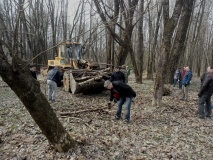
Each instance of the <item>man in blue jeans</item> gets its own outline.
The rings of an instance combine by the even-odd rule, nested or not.
[[[48,71],[47,81],[48,87],[48,99],[49,101],[53,101],[54,102],[56,97],[57,87],[57,82],[60,81],[60,73],[58,67],[55,67],[51,69]]]
[[[182,96],[181,100],[189,101],[187,100],[189,100],[188,97],[189,87],[192,77],[192,71],[191,71],[189,66],[188,66],[184,69],[186,69],[186,72],[182,80]]]
[[[135,92],[130,86],[123,82],[119,81],[110,82],[109,80],[106,80],[103,86],[109,90],[111,90],[110,103],[112,103],[113,98],[112,94],[115,92],[119,94],[120,96],[120,100],[119,98],[118,104],[116,116],[116,119],[119,120],[121,118],[122,106],[126,101],[126,109],[125,122],[128,123],[129,123],[130,119],[130,109],[133,96],[134,97],[136,97],[136,93]]]

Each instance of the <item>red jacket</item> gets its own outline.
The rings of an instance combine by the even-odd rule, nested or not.
[[[184,68],[181,75],[182,78],[182,80],[185,75],[186,71]]]

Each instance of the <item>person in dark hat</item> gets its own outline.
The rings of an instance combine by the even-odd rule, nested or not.
[[[109,80],[112,82],[115,81],[120,81],[125,83],[125,77],[124,73],[120,71],[120,67],[119,66],[115,66],[114,69],[114,71],[111,76]]]
[[[31,66],[30,64],[30,70],[33,77],[34,78],[37,80],[36,67],[33,63]]]

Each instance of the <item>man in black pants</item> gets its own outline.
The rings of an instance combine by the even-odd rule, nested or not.
[[[200,119],[204,119],[205,117],[210,118],[211,118],[211,97],[213,93],[213,65],[207,68],[207,72],[204,79],[204,76],[203,78],[204,80],[202,81],[201,88],[198,94],[199,99],[198,102],[198,111],[199,117]],[[205,108],[204,106],[205,103]]]

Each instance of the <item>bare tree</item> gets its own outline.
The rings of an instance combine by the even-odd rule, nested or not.
[[[195,0],[184,0],[183,3],[183,7],[180,18],[176,33],[176,35],[174,41],[173,46],[169,55],[169,60],[167,63],[167,72],[166,77],[167,83],[172,82],[173,78],[173,75],[178,66],[180,60],[181,54],[183,54],[182,49],[183,51],[184,44],[186,40],[186,37],[189,26],[190,18],[191,17],[194,4]]]
[[[144,49],[143,34],[143,22],[144,6],[144,1],[141,0],[140,2],[139,9],[139,15],[140,19],[138,23],[138,45],[137,50],[138,48],[137,52],[138,56],[138,61],[137,65],[138,63],[139,77],[139,83],[142,83],[143,71],[143,65]]]
[[[169,18],[169,0],[163,0],[162,4],[163,6],[163,13],[164,25],[163,38],[158,59],[157,71],[156,76],[154,88],[153,99],[153,105],[155,105],[160,106],[161,104],[163,92],[163,89],[165,81],[166,66],[167,64],[170,51],[171,47],[171,39],[175,28],[178,22],[179,17],[181,12],[182,6],[182,0],[177,0],[175,6],[173,13],[171,18]]]
[[[156,52],[157,40],[160,26],[160,22],[162,9],[162,5],[160,3],[159,9],[157,13],[157,18],[155,28],[154,36],[153,38],[152,34],[149,34],[149,38],[151,41],[152,37],[153,39],[154,37],[153,42],[154,40],[153,44],[151,43],[149,43],[150,46],[148,59],[147,74],[147,79],[153,79],[153,75],[155,62],[155,58],[153,58],[157,55],[155,54]],[[150,24],[152,20],[149,17],[149,22]],[[152,28],[153,27],[149,27],[150,31]],[[151,33],[151,31],[149,32]],[[157,8],[158,10],[158,7]],[[150,10],[149,11],[150,13]],[[151,45],[152,44],[152,47]]]
[[[129,0],[128,3],[128,8],[126,4],[123,0],[118,1],[116,0],[114,1],[115,5],[114,14],[114,18],[118,18],[117,17],[119,13],[119,5],[122,11],[121,17],[122,16],[123,16],[125,21],[124,20],[124,25],[126,26],[121,26],[117,23],[111,19],[109,20],[111,21],[107,21],[107,17],[106,19],[107,13],[106,8],[102,5],[101,4],[98,0],[94,0],[95,5],[98,12],[106,28],[107,28],[114,39],[121,47],[118,54],[117,59],[117,64],[120,65],[124,65],[128,52],[130,55],[136,79],[136,82],[139,82],[139,73],[136,61],[135,59],[133,47],[131,39],[132,39],[132,35],[135,24],[134,22],[133,24],[133,18],[135,11],[137,5],[139,0]],[[110,25],[111,23],[115,23],[117,25],[116,26],[120,27],[123,31],[124,32],[123,37],[120,37]]]
[[[20,99],[34,120],[48,140],[58,151],[67,151],[75,146],[75,142],[69,135],[60,122],[57,117],[43,93],[41,92],[39,83],[33,79],[30,75],[31,74],[28,68],[27,63],[20,59],[17,54],[12,53],[13,55],[12,64],[9,63],[7,58],[2,48],[3,47],[3,43],[1,40],[0,45],[0,75],[2,78],[10,87]]]
[[[19,45],[20,47],[19,34],[20,18],[23,14],[21,8],[24,2],[20,0],[17,8],[19,12],[17,12],[15,28],[12,35],[13,39],[13,47],[6,43],[9,40],[0,40],[0,75],[2,78],[15,93],[19,98],[22,102],[34,120],[39,127],[50,143],[56,150],[61,151],[67,151],[75,146],[75,141],[71,138],[58,119],[55,113],[51,107],[45,96],[41,91],[39,82],[34,79],[30,74],[29,66],[28,62],[21,59],[20,56]],[[10,53],[10,57],[13,61],[9,61],[5,53],[6,51]],[[5,22],[0,19],[0,23],[6,26]]]
[[[199,37],[200,29],[201,31],[201,26],[204,14],[206,1],[204,0],[202,0],[201,3],[199,11],[197,18],[196,23],[194,30],[194,31],[191,44],[190,46],[190,50],[189,54],[187,58],[187,64],[190,66],[194,65],[193,64],[193,56],[197,43]]]

